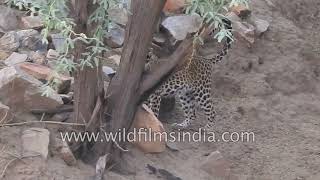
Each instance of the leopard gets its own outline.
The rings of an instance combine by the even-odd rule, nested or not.
[[[212,78],[213,67],[218,63],[227,55],[233,41],[232,37],[227,39],[224,44],[222,49],[212,58],[207,58],[199,55],[197,48],[193,47],[191,54],[188,58],[187,65],[179,70],[171,74],[156,87],[154,91],[150,95],[147,101],[147,105],[153,112],[156,117],[158,117],[160,108],[161,98],[171,97],[173,96],[178,97],[185,117],[184,121],[180,123],[175,123],[171,125],[175,129],[186,129],[195,121],[196,117],[196,106],[198,105],[205,115],[207,120],[207,124],[203,128],[204,130],[211,131],[214,125],[214,121],[216,114],[215,109],[213,105],[213,98],[211,94]],[[196,41],[194,41],[193,46],[195,46]],[[229,24],[229,25],[231,29],[231,24]]]

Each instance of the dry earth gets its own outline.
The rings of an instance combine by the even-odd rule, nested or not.
[[[218,114],[215,129],[216,133],[249,131],[255,133],[255,142],[220,143],[174,143],[179,151],[175,152],[168,150],[162,154],[154,155],[145,155],[133,148],[124,157],[135,170],[137,175],[123,176],[113,173],[106,174],[105,179],[116,180],[145,180],[160,179],[153,175],[149,175],[145,165],[150,164],[155,167],[165,169],[184,180],[215,180],[199,168],[207,153],[219,150],[227,160],[231,162],[231,172],[240,180],[320,180],[320,174],[320,57],[320,9],[320,2],[316,0],[282,0],[275,3],[275,7],[270,6],[264,0],[253,0],[252,4],[254,15],[270,22],[271,26],[268,32],[249,48],[241,41],[236,42],[228,58],[216,68],[214,75],[214,92],[215,102]],[[15,161],[6,171],[6,180],[42,180],[87,179],[94,174],[94,169],[90,166],[79,162],[76,167],[68,167],[59,157],[51,157],[45,162],[37,158]],[[19,154],[21,150],[20,139],[21,131],[26,128],[1,128],[0,133],[0,148],[6,146],[4,151]],[[175,111],[164,116],[162,120],[170,123],[183,120],[182,113],[177,106]],[[0,159],[0,171],[13,156],[2,151]],[[201,114],[194,126],[194,129],[206,122]],[[208,46],[204,52],[210,54],[212,46]]]

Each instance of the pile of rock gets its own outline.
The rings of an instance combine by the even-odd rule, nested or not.
[[[56,50],[56,44],[47,44],[42,41],[43,38],[40,32],[43,27],[43,22],[39,16],[25,16],[25,14],[17,10],[1,5],[0,6],[0,105],[0,115],[1,124],[11,121],[20,121],[14,117],[20,114],[29,113],[35,109],[40,109],[50,111],[58,108],[64,105],[63,97],[67,95],[70,91],[73,78],[66,74],[60,74],[55,71],[53,66],[59,55]],[[44,88],[49,81],[54,81],[56,86]],[[44,92],[49,92],[47,96],[43,96]]]

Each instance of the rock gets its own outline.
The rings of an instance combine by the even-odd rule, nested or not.
[[[250,23],[251,21],[255,27],[255,32],[257,36],[260,36],[269,29],[270,24],[269,22],[255,17],[251,17],[250,19]]]
[[[43,51],[43,52],[47,50],[47,44],[45,44],[42,42],[42,38],[39,32],[33,29],[28,29],[24,30],[21,30],[16,32],[19,40],[20,42],[20,48],[24,49],[28,49],[34,51]]]
[[[50,37],[51,35],[52,42],[55,48],[55,50],[59,51],[64,48],[65,40],[64,36],[60,34],[51,34]]]
[[[53,139],[52,148],[50,149],[54,155],[60,156],[66,163],[67,165],[72,166],[76,165],[77,161],[74,155],[70,149],[68,144],[67,142],[62,140],[58,138],[54,138],[56,139]]]
[[[110,77],[111,75],[111,77],[115,75],[116,71],[114,71],[111,67],[105,66],[103,66],[102,71],[103,69],[103,73],[104,73],[106,77]]]
[[[6,67],[7,67],[2,60],[1,62],[0,60],[0,70]]]
[[[61,97],[64,104],[70,104],[72,102],[73,98],[73,92],[69,92],[68,94],[60,94],[60,98]]]
[[[55,82],[55,86],[54,88],[59,94],[66,93],[69,91],[71,84],[72,78],[67,76],[55,73],[53,70],[45,66],[37,64],[31,63],[22,63],[24,64],[19,64],[19,67],[24,71],[35,78],[39,80],[43,80],[48,81],[52,80]]]
[[[53,73],[51,69],[45,66],[40,65],[32,63],[24,63],[19,65],[19,67],[24,71],[35,78],[39,80],[48,80],[51,73]]]
[[[232,23],[237,22],[241,22],[242,21],[240,17],[235,13],[234,12],[230,12],[226,14],[226,16]]]
[[[42,38],[40,34],[36,30],[32,29],[28,29],[28,30],[13,31],[7,32],[4,36],[0,38],[0,49],[13,52],[18,50],[18,48],[27,49],[35,51],[40,50],[40,51],[44,51],[47,49],[47,45],[42,43]]]
[[[252,25],[245,22],[242,22],[241,20],[235,13],[231,12],[226,15],[226,17],[232,21],[232,27],[235,32],[235,36],[241,38],[239,39],[243,39],[248,42],[252,44],[255,42],[255,36],[254,38],[255,31],[255,27]]]
[[[125,30],[121,27],[117,25],[115,25],[109,30],[111,31],[107,33],[107,37],[105,39],[105,43],[112,48],[118,48],[122,46],[124,42],[125,32]]]
[[[145,153],[159,153],[163,152],[166,148],[165,136],[164,135],[160,136],[159,134],[161,134],[165,133],[165,131],[162,124],[154,115],[151,109],[150,109],[145,105],[141,105],[143,106],[139,107],[136,113],[133,123],[132,127],[133,131],[132,132],[136,134],[137,139],[133,142],[129,139],[133,144]],[[141,130],[141,132],[146,132],[147,136],[141,135],[139,137],[139,130]],[[151,140],[149,138],[149,133],[151,136]],[[155,136],[154,139],[152,136]]]
[[[26,73],[17,66],[11,66],[0,70],[0,101],[5,104],[15,110],[13,111],[27,112],[33,109],[55,109],[63,104],[61,97],[52,90],[48,97],[46,96],[42,96],[43,92],[43,83],[42,83],[33,77]]]
[[[12,111],[11,111],[9,107],[5,105],[0,102],[0,125],[4,123],[6,123],[10,121],[13,117]]]
[[[61,158],[65,161],[67,165],[72,166],[76,165],[77,161],[74,155],[70,149],[69,146],[66,141],[62,141],[63,145],[60,150],[61,156]]]
[[[26,54],[21,54],[13,52],[4,62],[7,66],[11,66],[21,63],[26,62],[27,58],[28,60],[28,55]]]
[[[58,59],[59,55],[59,54],[56,50],[50,49],[49,49],[47,53],[47,56],[46,57],[50,60],[54,60]]]
[[[161,46],[165,44],[166,40],[166,38],[164,34],[156,33],[158,34],[155,34],[153,38],[153,42],[154,42],[159,45],[161,45]]]
[[[109,59],[114,63],[119,66],[120,64],[120,62],[121,56],[116,54],[117,55],[113,55],[107,58]]]
[[[15,11],[8,7],[0,5],[0,32],[5,32],[17,29],[19,24],[18,23],[18,18],[16,13],[15,12]]]
[[[248,18],[251,14],[251,10],[249,10],[246,6],[242,5],[237,5],[239,6],[233,6],[231,7],[231,11],[236,14],[236,15],[242,19],[244,19]]]
[[[64,122],[68,120],[70,117],[71,113],[67,112],[63,113],[59,113],[54,115],[50,118],[50,121],[60,122]]]
[[[10,55],[11,54],[7,51],[4,51],[0,49],[0,61],[3,60],[7,59]]]
[[[17,50],[20,46],[19,38],[18,37],[16,32],[12,31],[9,32],[3,35],[0,39],[0,49],[7,51],[8,51],[12,52]]]
[[[220,152],[218,151],[214,151],[216,152],[212,152],[203,163],[202,163],[200,168],[209,174],[216,178],[227,179],[229,178],[231,174],[230,163],[224,159],[224,158]]]
[[[173,13],[183,9],[185,7],[187,2],[185,1],[187,0],[167,0],[163,10],[166,13]]]
[[[179,151],[179,148],[178,148],[176,143],[175,142],[171,142],[169,140],[166,144],[166,145],[168,148],[169,149],[172,151],[176,152]]]
[[[198,15],[178,15],[176,16],[172,16],[165,19],[161,24],[164,28],[168,30],[173,37],[177,40],[181,40],[185,39],[188,33],[192,33],[198,31],[200,27],[202,22],[202,18]]]
[[[43,65],[47,64],[47,61],[45,55],[41,52],[38,51],[36,52],[33,51],[29,53],[29,57],[30,61],[31,61],[36,64]]]
[[[116,7],[118,8],[112,8],[108,10],[109,16],[112,21],[123,26],[125,26],[127,24],[128,20],[128,11],[124,8],[120,8]]]
[[[23,155],[25,156],[40,155],[44,158],[47,159],[48,154],[49,138],[50,133],[47,129],[39,128],[31,128],[24,131],[23,131],[22,135],[22,139]]]
[[[24,29],[39,29],[43,27],[43,23],[40,16],[28,16],[26,17],[22,17],[21,19],[22,25]]]

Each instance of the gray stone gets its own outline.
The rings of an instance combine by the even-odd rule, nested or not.
[[[161,34],[155,34],[153,38],[153,41],[158,44],[160,45],[164,45],[164,44],[166,41],[165,35]]]
[[[220,152],[219,151],[215,151],[214,153],[213,151],[201,165],[201,169],[208,173],[209,174],[214,177],[213,179],[217,178],[228,179],[231,175],[230,163],[224,159],[224,158]]]
[[[118,48],[122,46],[124,42],[125,34],[125,30],[121,27],[118,25],[114,25],[110,30],[108,33],[106,38],[105,39],[105,43],[112,48]]]
[[[250,20],[252,22],[256,29],[255,30],[256,35],[259,36],[260,36],[269,29],[270,23],[268,21],[260,19],[256,17],[252,16]]]
[[[115,71],[110,67],[106,66],[103,66],[103,70],[102,68],[104,74],[105,74],[106,77],[110,77],[111,75],[111,77],[117,72]]]
[[[44,91],[43,84],[38,80],[26,73],[16,66],[10,66],[12,67],[7,67],[0,70],[0,101],[5,104],[9,106],[14,112],[28,112],[32,109],[55,109],[62,105],[63,103],[61,98],[53,89],[49,88],[50,92],[48,96],[44,96],[42,95]]]
[[[26,54],[21,54],[14,52],[3,62],[8,66],[12,66],[20,63],[26,62],[27,58],[28,60],[28,55]]]
[[[254,38],[255,32],[255,27],[252,25],[246,22],[242,22],[240,18],[233,12],[231,12],[226,15],[232,22],[232,27],[234,31],[235,36],[239,38],[243,39],[248,42],[252,44],[255,42],[255,36]]]
[[[28,30],[23,30],[17,31],[18,38],[20,42],[20,48],[27,49],[34,51],[46,51],[47,49],[47,44],[45,44],[42,42],[42,38],[39,32],[33,29],[26,29]]]
[[[53,60],[58,59],[59,55],[59,54],[56,50],[50,49],[49,49],[47,53],[47,56],[46,57],[51,60]]]
[[[44,158],[47,159],[48,153],[49,141],[49,137],[50,133],[47,129],[39,128],[31,128],[24,131],[23,130],[22,139],[23,155],[25,156],[36,155],[40,155]]]
[[[3,60],[7,59],[11,54],[10,52],[6,51],[4,51],[0,49],[0,61]]]
[[[45,56],[43,52],[37,51],[36,52],[32,51],[28,53],[28,55],[30,62],[31,62],[41,65],[46,65],[47,61]]]
[[[193,33],[199,30],[200,27],[202,22],[202,18],[198,15],[178,15],[176,16],[172,16],[167,18],[163,21],[161,25],[168,30],[173,37],[177,40],[181,40],[185,39],[188,33]]]
[[[12,31],[9,32],[3,35],[0,39],[0,49],[7,51],[11,51],[12,52],[17,50],[20,46],[19,37],[18,37],[16,32]]]
[[[14,10],[5,6],[0,5],[0,32],[5,32],[13,30],[18,28],[18,20],[17,15]]]
[[[124,8],[120,8],[116,7],[118,8],[113,8],[109,10],[108,9],[109,16],[113,22],[114,22],[121,25],[125,26],[127,24],[128,18],[128,13],[126,9]]]
[[[64,39],[63,35],[59,34],[51,34],[50,37],[51,35],[53,46],[54,44],[55,50],[56,50],[58,51],[63,49],[64,47],[65,41],[65,37]]]
[[[17,51],[18,49],[19,48],[37,51],[37,50],[44,51],[47,49],[47,45],[42,43],[42,38],[39,32],[35,30],[31,29],[27,29],[29,30],[12,31],[8,32],[4,36],[0,38],[0,49],[2,49],[8,51]]]
[[[109,59],[114,63],[119,66],[120,64],[121,56],[116,54],[114,55],[113,55],[107,58]]]

